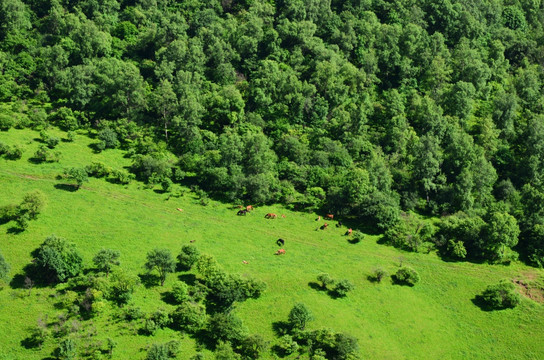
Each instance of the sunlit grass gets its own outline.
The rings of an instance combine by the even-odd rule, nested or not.
[[[316,318],[309,325],[310,329],[327,327],[356,336],[359,340],[362,358],[369,359],[536,359],[544,357],[544,308],[525,297],[517,309],[486,313],[472,303],[472,299],[489,284],[504,278],[521,277],[541,271],[516,264],[508,267],[479,264],[445,262],[433,254],[406,253],[377,243],[379,237],[368,235],[360,244],[350,244],[343,235],[346,229],[331,226],[326,230],[319,230],[315,214],[292,212],[280,206],[263,206],[246,216],[237,216],[231,205],[214,202],[205,207],[188,191],[179,199],[147,189],[141,183],[133,182],[126,187],[93,178],[78,191],[72,192],[54,187],[63,181],[54,179],[65,167],[86,165],[95,160],[116,168],[130,165],[121,150],[109,150],[96,154],[89,146],[94,140],[79,133],[74,143],[61,142],[56,148],[63,154],[59,163],[35,164],[28,161],[39,145],[34,139],[40,136],[36,131],[12,130],[0,133],[0,141],[10,144],[21,144],[26,149],[23,158],[17,161],[0,160],[0,205],[19,202],[27,191],[39,188],[47,197],[47,207],[25,232],[17,234],[8,232],[13,223],[0,225],[0,250],[12,267],[11,275],[21,274],[23,267],[31,261],[31,253],[49,235],[54,233],[75,243],[89,268],[92,264],[92,257],[102,247],[121,250],[122,267],[134,273],[143,273],[146,252],[156,247],[168,248],[177,256],[182,245],[192,240],[201,252],[212,254],[226,270],[264,280],[268,286],[263,296],[237,305],[236,311],[252,333],[262,334],[273,346],[275,339],[272,323],[287,320],[288,312],[296,302],[304,302]],[[25,349],[20,344],[39,316],[55,317],[61,311],[55,309],[55,290],[50,288],[34,289],[30,296],[23,296],[24,290],[3,286],[0,296],[0,359],[41,359],[48,356],[55,347],[56,339],[49,339],[42,350]],[[118,344],[113,357],[117,359],[139,359],[144,357],[146,346],[154,342],[163,342],[181,335],[171,330],[161,330],[153,338],[135,334],[134,330],[112,320],[113,307],[91,321],[97,330],[96,339],[115,338]],[[366,277],[378,266],[393,274],[401,261],[417,270],[423,279],[413,288],[393,285],[387,276],[381,284],[371,283]],[[168,290],[179,274],[170,274],[164,287],[138,288],[133,301],[148,313],[158,308],[174,308],[161,300],[161,293]],[[346,298],[336,299],[310,286],[320,272],[328,272],[335,280],[348,279],[357,286]],[[187,359],[196,352],[195,341],[185,335],[179,359]],[[275,256],[277,238],[285,239],[286,255]],[[270,211],[286,217],[267,220],[263,216]],[[50,130],[63,138],[64,132]]]

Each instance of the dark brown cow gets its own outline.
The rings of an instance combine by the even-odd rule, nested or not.
[[[241,216],[245,216],[247,214],[247,210],[243,209],[245,210],[239,210],[237,213],[237,215]]]
[[[285,240],[284,240],[280,238],[281,239],[279,239],[275,242],[279,245],[277,246],[284,246],[285,242]]]

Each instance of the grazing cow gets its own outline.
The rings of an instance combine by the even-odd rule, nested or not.
[[[244,217],[247,213],[247,210],[243,209],[245,210],[239,210],[237,213],[237,215],[241,216],[243,215]]]
[[[246,208],[246,209],[248,212],[254,210],[254,209],[252,205],[248,205]]]
[[[280,238],[281,239],[278,239],[276,243],[279,245],[277,246],[284,246],[285,242],[284,240]]]
[[[336,227],[341,227],[342,225],[343,224],[339,221],[336,225]]]
[[[175,209],[181,212],[183,212],[183,209],[179,208],[177,208]]]
[[[280,255],[285,254],[286,250],[285,252],[285,249],[280,249],[276,251],[275,255]]]
[[[194,243],[196,240],[192,239],[194,240],[190,240],[190,243]]]
[[[315,220],[317,221],[321,221],[321,216],[317,216],[319,217]]]
[[[346,233],[347,237],[348,236],[352,234],[352,228],[349,228]]]
[[[281,216],[282,218],[286,218],[286,217],[283,213]]]
[[[327,219],[333,220],[334,216],[333,214],[326,214],[324,218]]]
[[[273,213],[269,213],[265,215],[265,218],[268,219],[273,219],[277,218],[277,215]]]
[[[328,227],[328,223],[324,223],[321,227],[322,230],[324,230]]]
[[[243,205],[239,205],[235,207],[239,209],[244,209],[244,206]]]
[[[243,262],[242,260],[243,264],[249,264],[247,261],[243,260]]]

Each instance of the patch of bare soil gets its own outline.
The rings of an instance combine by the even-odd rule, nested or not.
[[[530,299],[536,302],[540,303],[544,303],[544,277],[539,279],[537,274],[531,273],[529,277],[524,279],[514,279],[513,281],[517,286],[520,293]]]

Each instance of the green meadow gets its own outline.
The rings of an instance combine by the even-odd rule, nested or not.
[[[483,311],[472,301],[487,285],[503,279],[531,281],[543,276],[543,271],[517,263],[508,266],[444,261],[433,252],[426,254],[405,252],[378,243],[380,235],[366,234],[362,242],[352,245],[344,235],[346,226],[336,227],[336,220],[325,230],[320,230],[316,214],[295,212],[280,206],[260,206],[246,216],[236,216],[234,205],[212,201],[204,207],[188,188],[178,188],[182,195],[176,198],[136,181],[124,186],[93,178],[74,192],[56,177],[67,167],[83,167],[96,160],[115,168],[127,167],[131,162],[120,149],[95,153],[89,145],[96,141],[79,132],[74,142],[62,142],[55,148],[62,153],[60,162],[35,164],[29,160],[39,146],[37,131],[12,129],[0,134],[0,142],[23,145],[23,157],[15,161],[0,159],[0,205],[20,202],[25,193],[38,188],[47,196],[47,205],[36,221],[31,221],[28,229],[20,233],[10,231],[14,223],[0,224],[0,251],[11,266],[10,278],[22,276],[24,267],[32,261],[31,253],[51,234],[61,236],[76,244],[87,268],[93,268],[92,257],[104,247],[121,251],[121,267],[134,274],[144,274],[145,253],[156,247],[170,249],[176,256],[184,244],[194,243],[202,253],[213,255],[225,270],[263,280],[268,286],[262,297],[237,304],[234,312],[241,318],[251,334],[260,334],[273,346],[278,340],[274,324],[285,321],[293,305],[301,301],[313,312],[314,320],[307,325],[309,329],[329,328],[355,336],[359,341],[361,359],[544,359],[544,306],[524,295],[518,308],[498,311]],[[62,311],[55,306],[58,301],[57,288],[37,287],[30,292],[14,285],[3,284],[0,293],[0,359],[47,359],[56,347],[58,339],[49,338],[42,348],[25,348],[24,340],[39,318],[52,322]],[[97,317],[82,321],[77,335],[82,346],[90,339],[101,340],[112,337],[118,343],[112,355],[114,359],[143,359],[150,344],[176,339],[181,341],[180,359],[187,359],[201,351],[207,359],[213,359],[212,350],[200,345],[191,337],[169,329],[160,330],[153,336],[140,335],[136,324],[126,324],[116,319],[117,306],[109,304]],[[160,308],[172,310],[176,307],[162,300],[174,281],[192,277],[187,272],[169,274],[164,287],[138,285],[132,302],[148,313]],[[419,271],[422,280],[414,287],[394,285],[388,276],[379,285],[366,279],[374,269],[380,266],[392,275],[401,262]],[[327,272],[335,279],[349,279],[356,288],[344,298],[333,298],[315,287],[317,274]],[[275,256],[277,238],[285,239],[286,255]],[[267,220],[264,215],[270,212],[285,216]],[[50,133],[65,139],[66,133],[51,129]],[[271,351],[262,358],[274,359],[276,355]]]

